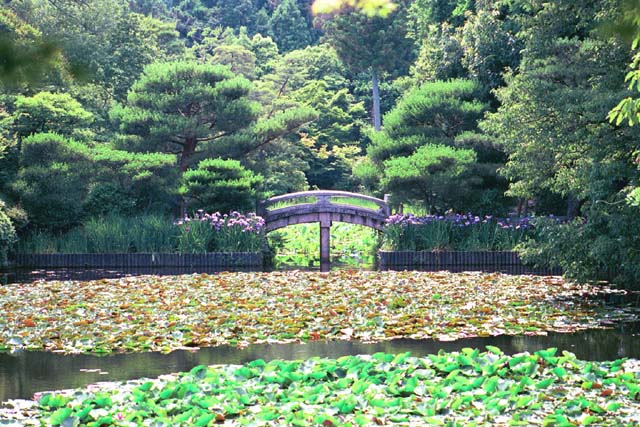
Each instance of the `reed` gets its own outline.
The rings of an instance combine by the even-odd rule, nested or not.
[[[243,215],[236,212],[226,215],[199,212],[191,217],[187,216],[176,221],[166,217],[151,215],[132,217],[109,216],[90,219],[81,226],[63,234],[56,234],[37,231],[23,238],[17,246],[17,252],[25,253],[176,253],[237,252],[260,252],[266,248],[266,239],[263,231],[264,221],[254,214]]]
[[[446,250],[479,251],[509,251],[514,250],[516,246],[531,238],[534,234],[535,230],[529,217],[515,218],[497,218],[490,216],[481,217],[470,214],[461,215],[459,214],[442,216],[432,215],[421,216],[396,214],[387,219],[382,246],[384,250],[397,251],[423,251]]]

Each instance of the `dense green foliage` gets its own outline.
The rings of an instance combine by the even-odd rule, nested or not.
[[[79,102],[67,93],[54,93],[42,91],[30,97],[18,96],[15,101],[15,110],[13,114],[13,129],[18,137],[26,137],[36,133],[52,132],[67,136],[71,136],[89,127],[93,120],[93,115],[84,109]]]
[[[636,247],[639,174],[637,125],[637,102],[632,93],[638,89],[638,7],[628,0],[599,0],[590,2],[529,0],[489,1],[448,0],[358,1],[261,0],[107,1],[10,0],[0,11],[0,196],[7,203],[6,212],[20,234],[39,230],[59,232],[107,214],[136,215],[147,213],[176,216],[187,208],[251,209],[258,197],[314,188],[362,191],[379,195],[390,191],[394,203],[418,206],[427,213],[472,212],[504,216],[510,213],[560,214],[584,218],[576,230],[543,233],[523,251],[553,259],[574,277],[638,282],[640,257]],[[207,170],[210,161],[232,165],[223,172]],[[624,266],[610,272],[614,262]]]
[[[75,224],[80,221],[83,215],[83,201],[88,192],[88,178],[91,173],[89,163],[89,150],[85,145],[72,139],[68,139],[53,133],[42,133],[30,136],[22,141],[21,160],[21,168],[16,181],[13,184],[13,189],[20,195],[20,199],[24,207],[30,214],[30,221],[37,226],[47,226],[57,229],[63,229]]]
[[[502,152],[490,139],[474,133],[477,128],[477,123],[489,106],[477,99],[481,87],[476,81],[459,79],[446,82],[425,83],[406,92],[396,105],[384,118],[385,126],[383,131],[371,135],[371,142],[367,149],[367,160],[356,171],[372,189],[380,187],[386,192],[393,194],[396,202],[411,202],[422,205],[430,211],[443,212],[451,208],[457,211],[471,210],[484,213],[500,213],[505,203],[498,190],[502,187],[497,178],[497,167],[501,165]]]
[[[354,72],[365,72],[371,76],[372,94],[372,122],[376,131],[381,129],[379,81],[383,73],[388,73],[398,75],[403,73],[404,69],[412,59],[412,50],[410,41],[406,36],[407,32],[406,23],[406,1],[400,1],[397,8],[390,15],[383,17],[376,15],[372,16],[357,10],[337,15],[323,24],[326,40],[333,46],[344,63]]]
[[[9,86],[19,86],[29,82],[39,82],[44,74],[59,67],[61,58],[54,44],[46,40],[38,29],[28,23],[11,10],[4,8],[0,10],[0,56],[2,60],[0,64],[0,74],[3,84]]]
[[[282,52],[286,52],[298,49],[304,48],[310,44],[311,40],[310,34],[306,30],[307,25],[298,7],[296,0],[282,0],[275,9],[269,20],[270,32],[269,34],[277,44]]]
[[[608,9],[609,2],[585,5],[560,1],[539,6],[532,17],[525,22],[526,50],[518,73],[507,74],[507,86],[496,92],[500,105],[496,112],[489,115],[482,127],[502,143],[509,157],[503,172],[510,182],[509,192],[515,196],[539,201],[536,210],[584,217],[579,226],[569,225],[551,231],[531,249],[553,259],[569,274],[584,280],[608,279],[630,285],[639,283],[640,271],[636,267],[640,258],[635,237],[638,233],[637,208],[627,205],[626,199],[630,191],[637,185],[639,177],[635,162],[638,137],[637,128],[617,127],[608,122],[607,114],[625,94],[624,69],[630,58],[625,44],[615,37],[602,38],[600,27],[615,9]],[[545,203],[551,194],[565,203]]]
[[[628,82],[630,90],[640,91],[640,51],[639,47],[640,41],[640,4],[631,0],[623,2],[623,14],[614,27],[616,31],[624,36],[632,37],[632,48],[634,53],[630,66],[631,70],[625,75],[625,82]],[[620,101],[609,113],[609,120],[619,125],[625,121],[631,126],[637,125],[640,115],[640,101],[637,97],[627,96]],[[637,183],[627,186],[627,197],[631,205],[640,206],[640,187]],[[640,171],[640,148],[633,153]]]
[[[152,151],[178,153],[180,170],[184,172],[191,166],[192,162],[202,156],[200,146],[236,132],[250,124],[256,118],[257,108],[247,98],[250,88],[249,80],[237,77],[225,67],[184,62],[155,63],[146,67],[142,76],[132,87],[127,96],[127,106],[117,107],[111,112],[114,119],[120,123],[120,127],[123,132],[137,136],[132,142],[136,151]]]

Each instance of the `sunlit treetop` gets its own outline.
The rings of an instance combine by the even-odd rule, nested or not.
[[[334,13],[346,8],[353,8],[361,10],[364,13],[369,16],[380,16],[384,17],[395,10],[396,6],[391,0],[315,0],[312,6],[312,12],[315,14],[325,14]]]

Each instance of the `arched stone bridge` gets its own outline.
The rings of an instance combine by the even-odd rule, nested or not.
[[[380,230],[384,227],[384,222],[391,212],[386,195],[384,200],[351,192],[321,190],[292,193],[274,197],[259,203],[257,213],[264,218],[266,231],[271,231],[291,225],[316,222],[320,223],[320,257],[322,269],[328,268],[330,257],[330,228],[333,222],[343,222],[361,225]]]

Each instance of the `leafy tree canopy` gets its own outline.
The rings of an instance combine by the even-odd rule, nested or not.
[[[132,83],[137,79],[145,65],[155,60],[165,59],[173,55],[181,53],[181,47],[176,38],[177,34],[170,23],[165,23],[157,19],[130,12],[126,0],[96,0],[52,2],[48,0],[11,1],[11,5],[25,21],[39,29],[44,39],[53,41],[69,65],[75,76],[86,82],[99,83],[105,91],[104,97],[114,97],[122,100]],[[69,81],[57,81],[56,85],[69,85]]]
[[[380,77],[384,72],[404,73],[413,57],[412,43],[407,37],[407,2],[402,2],[394,12],[385,17],[375,16],[369,16],[357,10],[338,14],[323,22],[325,39],[335,50],[345,65],[355,72],[368,72],[371,76],[372,98],[372,122],[376,131],[381,129],[381,118],[379,84]]]
[[[487,106],[476,99],[480,89],[478,82],[469,80],[453,80],[448,82],[427,83],[406,93],[400,100],[394,109],[385,115],[385,126],[382,132],[370,134],[371,142],[367,149],[367,160],[359,165],[356,170],[362,181],[384,192],[392,192],[397,201],[410,200],[422,204],[429,210],[442,211],[452,208],[457,210],[477,208],[476,194],[487,189],[488,184],[496,173],[494,164],[488,171],[477,167],[476,141],[470,138],[458,141],[457,137],[475,129]]]
[[[0,12],[0,60],[0,81],[4,86],[14,87],[28,84],[32,85],[43,80],[49,70],[62,67],[61,59],[56,45],[42,37],[42,33],[22,19],[8,8],[2,8]]]
[[[80,134],[82,130],[90,126],[94,118],[93,114],[85,110],[79,102],[67,93],[40,92],[32,96],[18,96],[15,101],[15,110],[13,116],[13,128],[19,137],[24,137],[38,133],[51,132],[68,136]]]
[[[274,11],[269,21],[270,31],[270,35],[277,44],[281,52],[287,52],[306,47],[311,43],[312,39],[305,20],[298,7],[296,0],[282,0]]]

